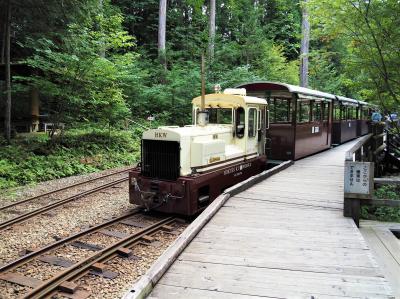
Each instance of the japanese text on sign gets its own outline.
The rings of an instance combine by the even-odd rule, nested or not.
[[[344,188],[345,193],[351,193],[358,194],[371,195],[372,191],[372,187],[370,181],[370,173],[372,176],[373,170],[373,165],[369,162],[358,162],[346,161],[345,168],[345,177]]]

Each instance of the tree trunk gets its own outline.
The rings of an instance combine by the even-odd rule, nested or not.
[[[0,5],[1,10],[2,8],[1,19],[1,23],[0,25],[2,26],[1,31],[2,35],[1,35],[0,64],[5,64],[5,51],[7,24],[7,9],[6,4],[2,4],[4,5]],[[4,81],[0,79],[0,106],[2,106],[4,95]]]
[[[159,17],[158,38],[158,53],[161,64],[163,64],[165,69],[166,69],[166,22],[166,16],[167,0],[160,0],[159,3]]]
[[[4,12],[1,16],[3,20],[2,24],[1,22],[2,27],[1,46],[0,59],[0,63],[3,64],[5,63],[5,48],[6,40],[7,22],[7,11],[5,6],[4,8]],[[0,7],[3,8],[1,5]]]
[[[302,11],[302,37],[301,41],[300,62],[300,86],[304,87],[308,87],[308,59],[309,52],[310,30],[310,26],[308,17],[308,13],[306,5],[308,0],[303,0]]]
[[[212,62],[214,59],[215,36],[216,28],[215,22],[216,14],[216,0],[210,0],[210,8],[209,27],[209,51],[210,61]]]
[[[104,40],[101,40],[100,42],[101,46],[100,48],[99,55],[100,57],[105,58],[105,45]],[[99,0],[99,12],[103,17],[103,0]],[[101,29],[100,25],[99,28],[100,29]]]
[[[6,90],[6,97],[5,118],[5,136],[8,142],[10,142],[11,136],[11,85],[10,62],[10,38],[11,16],[11,4],[9,0],[7,2],[7,11],[6,24],[7,22],[6,31],[5,54],[5,68]]]

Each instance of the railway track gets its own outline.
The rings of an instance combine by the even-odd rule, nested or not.
[[[0,222],[0,231],[13,225],[29,219],[43,213],[65,204],[89,195],[117,185],[128,180],[128,177],[124,177],[102,185],[94,187],[88,190],[81,191],[71,196],[59,199],[60,198],[54,199],[50,198],[50,196],[81,186],[110,178],[110,177],[127,173],[130,169],[120,171],[98,177],[71,185],[49,192],[14,203],[0,207],[0,212],[10,214],[8,215],[19,214],[17,216],[9,218],[4,221]],[[25,205],[26,210],[32,209],[28,212],[21,212]],[[37,205],[37,207],[32,208],[32,205]]]
[[[132,248],[139,244],[149,246],[155,241],[152,236],[160,232],[174,235],[174,228],[180,220],[172,217],[160,219],[141,214],[141,209],[136,209],[131,212],[122,216],[108,221],[57,241],[40,249],[31,252],[7,264],[0,267],[0,281],[6,282],[9,286],[22,286],[21,295],[25,298],[36,298],[51,297],[57,295],[83,299],[89,297],[90,293],[79,285],[78,280],[88,274],[100,276],[113,280],[119,274],[107,269],[106,263],[116,257],[127,259],[141,259],[132,253]],[[45,279],[39,279],[32,274],[32,268],[36,274],[46,273]],[[95,243],[89,240],[97,240]]]

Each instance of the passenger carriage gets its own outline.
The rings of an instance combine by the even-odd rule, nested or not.
[[[367,102],[359,101],[358,100],[359,105],[357,109],[357,137],[365,135],[369,133],[369,124],[371,113],[372,115],[372,110],[370,106]]]
[[[334,103],[333,123],[332,136],[332,144],[341,144],[357,137],[358,125],[359,125],[357,113],[358,107],[359,109],[359,104],[356,100],[340,96],[336,96]]]
[[[320,151],[330,148],[331,145],[332,103],[335,99],[335,95],[287,84],[270,82],[254,82],[239,85],[238,88],[245,88],[249,95],[265,98],[269,104],[269,118],[270,122],[267,134],[268,141],[267,146],[267,155],[269,159],[280,160],[296,160]]]

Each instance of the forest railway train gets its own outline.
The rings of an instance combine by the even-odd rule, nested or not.
[[[270,82],[253,82],[240,85],[233,89],[227,89],[222,93],[209,94],[193,99],[193,124],[182,127],[174,126],[165,126],[143,132],[140,164],[129,175],[129,192],[130,202],[144,207],[150,210],[189,216],[197,214],[202,210],[227,188],[265,170],[268,160],[296,160],[329,148],[335,143],[339,144],[367,133],[369,128],[367,123],[371,108],[364,102],[292,85]]]

